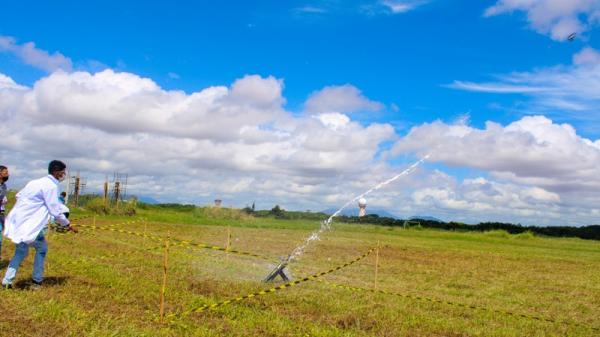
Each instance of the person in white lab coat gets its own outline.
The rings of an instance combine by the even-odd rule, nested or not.
[[[46,226],[51,216],[60,224],[77,233],[77,231],[70,223],[63,213],[63,207],[59,200],[59,182],[64,180],[66,176],[66,166],[62,161],[54,160],[49,163],[48,176],[30,181],[16,196],[16,203],[5,219],[4,236],[16,244],[15,252],[2,281],[2,287],[11,288],[18,269],[28,253],[29,247],[33,247],[36,251],[34,262],[32,280],[34,288],[40,288],[43,278],[44,262],[48,247],[45,237]]]

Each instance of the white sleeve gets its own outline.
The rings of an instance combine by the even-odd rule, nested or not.
[[[43,191],[43,196],[45,204],[51,216],[55,217],[55,221],[64,226],[68,226],[70,223],[68,219],[65,216],[62,211],[62,205],[58,199],[58,190],[55,185],[53,187]]]

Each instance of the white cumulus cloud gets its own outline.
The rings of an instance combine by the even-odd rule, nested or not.
[[[532,29],[540,33],[548,35],[553,39],[558,40],[565,40],[571,33],[581,33],[587,31],[592,27],[598,24],[600,17],[600,1],[596,0],[498,0],[494,5],[486,9],[484,15],[488,17],[518,11],[522,11],[526,13],[528,22]]]
[[[376,111],[383,108],[383,104],[369,99],[363,95],[359,89],[351,85],[348,84],[340,86],[329,86],[311,94],[305,104],[306,111],[310,113],[326,113],[330,112],[349,113],[363,110],[366,111]]]
[[[130,173],[131,192],[155,196],[160,199],[200,203],[217,195],[238,205],[245,200],[260,199],[260,204],[276,203],[320,208],[324,197],[346,188],[339,180],[344,176],[362,175],[376,162],[380,144],[395,137],[394,129],[386,124],[361,125],[340,114],[321,119],[310,116],[296,117],[284,108],[283,81],[270,76],[247,75],[227,86],[209,87],[190,94],[175,90],[165,90],[150,79],[130,73],[105,70],[97,73],[57,71],[40,79],[31,87],[21,86],[5,75],[0,75],[0,115],[4,118],[0,127],[3,137],[0,147],[0,155],[13,170],[12,184],[19,184],[42,173],[47,161],[54,158],[64,159],[72,169],[80,170],[91,178],[88,186],[100,188],[103,177],[117,171]]]
[[[459,179],[444,172],[444,168],[432,169],[426,166],[369,197],[369,207],[384,208],[402,216],[431,215],[445,219],[475,222],[485,220],[553,224],[590,224],[598,221],[600,197],[600,141],[582,138],[570,124],[558,124],[543,116],[526,117],[505,126],[490,121],[483,130],[469,126],[466,117],[453,125],[434,121],[416,127],[401,138],[391,125],[375,123],[364,125],[352,119],[352,111],[380,109],[381,104],[369,99],[353,86],[327,87],[311,95],[305,104],[308,113],[299,115],[285,110],[284,81],[271,76],[247,75],[226,86],[214,86],[190,93],[162,88],[151,79],[134,74],[107,69],[97,73],[57,71],[40,79],[31,86],[20,85],[8,76],[0,74],[1,156],[12,172],[10,188],[19,188],[29,179],[43,175],[48,161],[55,158],[65,160],[71,170],[79,170],[87,178],[90,191],[100,189],[105,176],[118,172],[129,173],[130,193],[150,196],[165,201],[207,203],[216,198],[223,199],[226,205],[241,207],[256,200],[258,208],[269,208],[276,204],[295,209],[321,210],[341,205],[358,194],[398,173],[415,158],[431,152],[431,160],[447,166],[473,168],[477,174]],[[397,141],[387,155],[382,150],[390,141]]]
[[[67,57],[58,52],[53,53],[51,54],[44,50],[37,48],[33,42],[28,42],[19,45],[13,37],[0,35],[0,52],[6,52],[11,53],[18,57],[25,63],[45,71],[50,72],[61,69],[69,72],[73,67],[72,61]]]
[[[600,140],[592,140],[579,136],[573,127],[567,124],[557,124],[542,116],[529,116],[505,126],[489,121],[484,129],[479,129],[463,124],[447,124],[439,121],[422,125],[414,128],[397,142],[391,151],[395,155],[408,153],[431,154],[431,160],[443,163],[449,166],[475,169],[484,172],[509,187],[512,191],[486,196],[481,194],[481,187],[473,198],[463,192],[466,185],[484,187],[483,181],[475,180],[471,181],[465,180],[462,187],[427,189],[415,195],[415,200],[421,203],[428,200],[432,202],[437,200],[445,207],[456,209],[473,207],[475,209],[505,205],[508,213],[510,208],[526,208],[536,212],[547,209],[529,206],[551,203],[557,213],[574,211],[579,214],[588,214],[600,200]],[[497,196],[503,196],[496,202],[489,202]],[[509,196],[518,198],[513,200],[504,199]]]

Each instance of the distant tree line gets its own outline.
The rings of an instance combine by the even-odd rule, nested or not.
[[[585,239],[600,240],[600,225],[592,225],[580,227],[562,226],[548,226],[544,227],[538,226],[524,226],[520,224],[505,223],[499,222],[483,222],[473,225],[457,222],[447,222],[423,219],[416,219],[405,220],[386,217],[380,217],[374,214],[370,214],[363,217],[349,216],[339,216],[337,220],[340,222],[384,225],[382,226],[403,227],[420,226],[426,228],[430,228],[455,231],[478,231],[503,230],[511,234],[520,234],[528,231],[540,235],[555,237],[575,237]]]
[[[155,204],[151,204],[140,202],[139,201],[138,206],[138,207],[142,209],[160,209],[176,211],[181,212],[192,212],[196,210],[197,206],[190,204],[165,203]]]
[[[315,220],[320,221],[325,219],[329,216],[327,214],[319,212],[301,211],[287,211],[282,208],[278,205],[276,205],[270,210],[254,210],[254,203],[252,208],[247,207],[242,210],[256,217],[273,217],[278,219],[295,220],[301,219],[308,220]]]
[[[574,237],[583,239],[600,240],[600,225],[593,225],[580,227],[562,226],[524,226],[520,224],[505,223],[499,222],[482,222],[478,224],[472,225],[459,222],[447,222],[428,219],[421,219],[415,218],[407,220],[387,217],[381,217],[375,214],[369,214],[363,217],[341,215],[335,218],[337,222],[341,222],[354,224],[369,224],[396,227],[412,227],[419,226],[425,228],[454,231],[477,231],[481,232],[495,230],[503,230],[511,234],[518,234],[526,232],[530,232],[540,235],[554,237]],[[290,220],[299,219],[321,221],[327,219],[330,215],[320,212],[298,211],[287,211],[278,205],[274,206],[271,210],[255,210],[255,206],[253,203],[251,207],[245,207],[242,211],[255,217],[270,217]],[[193,211],[197,207],[193,205],[167,204],[149,205],[140,203],[140,209],[148,208],[169,209],[179,211]]]
[[[592,225],[580,227],[566,226],[524,226],[520,224],[505,223],[499,222],[482,222],[474,225],[457,222],[447,222],[428,219],[422,219],[414,218],[409,220],[386,217],[381,217],[375,214],[369,214],[363,217],[339,215],[336,219],[337,222],[364,224],[370,224],[394,227],[410,227],[419,226],[425,228],[453,231],[477,231],[481,232],[495,230],[503,230],[511,234],[518,234],[526,232],[530,232],[540,235],[554,237],[574,237],[583,239],[600,240],[600,225]],[[290,219],[325,220],[330,216],[320,212],[301,212],[287,211],[277,205],[270,210],[262,210],[256,211],[252,208],[248,207],[244,209],[247,213],[257,217],[273,217],[281,219]]]

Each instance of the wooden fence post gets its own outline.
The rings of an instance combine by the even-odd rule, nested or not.
[[[231,229],[228,225],[227,237],[226,250],[229,251],[231,247]]]
[[[375,270],[375,276],[374,287],[376,291],[378,287],[378,277],[379,261],[379,257],[380,243],[378,240],[377,245],[376,251]]]
[[[163,264],[163,277],[161,290],[160,295],[160,323],[162,324],[164,321],[164,307],[165,293],[167,277],[168,256],[169,250],[169,244],[170,236],[169,234],[165,243],[164,257]]]

